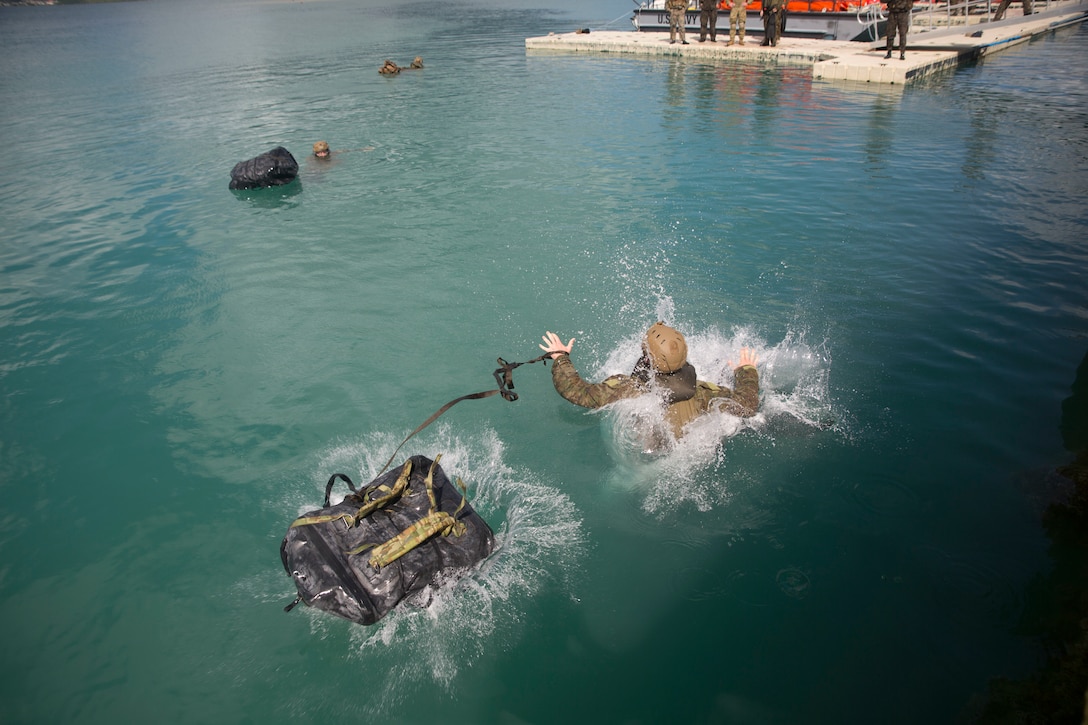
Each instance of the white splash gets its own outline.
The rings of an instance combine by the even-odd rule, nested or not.
[[[688,356],[700,379],[733,388],[735,365],[744,346],[754,350],[760,375],[760,409],[753,418],[741,418],[724,411],[714,411],[691,422],[678,441],[663,420],[663,403],[655,396],[648,395],[615,403],[602,410],[604,436],[617,467],[609,477],[610,484],[643,492],[642,508],[649,513],[667,513],[687,501],[703,512],[728,501],[731,493],[721,474],[726,463],[732,439],[745,432],[755,432],[770,441],[780,423],[787,422],[811,432],[835,426],[828,385],[830,360],[825,344],[810,345],[803,331],[790,331],[782,341],[772,345],[749,328],[739,327],[725,333],[716,329],[692,330],[670,319],[671,305],[659,305],[659,318],[683,332],[688,344]],[[602,368],[589,377],[597,380],[616,373],[629,373],[641,353],[642,331],[636,331],[608,354]]]

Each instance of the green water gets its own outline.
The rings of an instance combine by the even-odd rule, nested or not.
[[[991,677],[1028,675],[1041,662],[1041,644],[1023,632],[1027,585],[1051,569],[1039,512],[1063,485],[1051,471],[1071,458],[1059,435],[1060,414],[1088,340],[1084,195],[1088,189],[1087,28],[1070,28],[906,89],[814,83],[807,69],[526,53],[523,38],[602,24],[628,11],[622,5],[414,4],[160,1],[0,10],[0,131],[7,159],[0,209],[0,722],[640,723],[958,723],[973,712]],[[331,472],[369,481],[407,434],[448,399],[491,388],[496,358],[530,360],[545,329],[576,338],[574,362],[590,378],[631,369],[643,329],[660,318],[684,331],[700,377],[728,384],[741,346],[759,356],[763,407],[755,419],[707,418],[667,457],[647,460],[628,445],[639,403],[591,414],[561,400],[540,363],[514,372],[519,399],[462,402],[400,452],[439,455],[498,533],[498,553],[426,610],[405,608],[367,629],[308,610],[282,611],[295,595],[277,547],[291,519],[316,505]],[[279,144],[300,159],[300,181],[278,190],[228,192],[231,166]],[[376,72],[386,57],[404,65],[419,54],[427,68],[387,79]],[[317,139],[345,152],[320,167],[307,154]]]

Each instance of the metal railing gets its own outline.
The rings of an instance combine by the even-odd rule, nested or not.
[[[869,37],[869,41],[875,41],[880,38],[879,30],[879,26],[886,18],[882,5],[878,2],[874,2],[859,7],[857,11],[857,17],[858,21],[864,28]]]
[[[1001,0],[961,0],[959,1],[916,3],[911,15],[911,32],[919,33],[934,30],[953,27],[963,27],[976,24],[991,22]],[[1062,3],[1058,0],[1036,0],[1032,3],[1035,13],[1043,12]],[[1006,11],[1006,16],[1020,14],[1020,2],[1016,2],[1015,7]]]
[[[932,2],[916,2],[912,10],[910,32],[914,34],[991,22],[1001,0],[947,0]],[[879,26],[886,20],[886,12],[881,2],[873,2],[857,8],[857,20],[865,28],[871,42],[880,40]],[[1034,13],[1040,13],[1064,4],[1069,4],[1069,0],[1034,0],[1032,4]],[[1006,17],[1020,15],[1021,2],[1017,1],[1006,13]]]

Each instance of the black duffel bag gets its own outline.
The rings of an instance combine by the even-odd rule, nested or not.
[[[287,149],[280,146],[251,159],[237,163],[231,171],[230,189],[237,190],[276,186],[288,184],[297,177],[299,167],[296,161]]]
[[[429,587],[451,583],[491,553],[495,542],[492,530],[469,504],[462,490],[452,484],[435,460],[414,455],[401,469],[389,471],[358,492],[347,476],[335,473],[327,483],[323,508],[301,516],[292,523],[281,545],[281,556],[286,573],[294,579],[299,596],[285,608],[287,612],[300,602],[364,625],[374,624],[401,602]],[[344,480],[352,492],[340,504],[329,506],[330,491],[338,479]]]

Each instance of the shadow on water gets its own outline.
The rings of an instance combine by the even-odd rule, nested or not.
[[[291,199],[300,194],[303,189],[301,180],[296,179],[285,185],[261,188],[240,190],[231,190],[232,194],[238,199],[249,203],[252,207],[260,209],[276,209],[294,206],[298,201]]]
[[[1088,720],[1088,357],[1086,353],[1076,372],[1071,395],[1063,401],[1060,429],[1065,448],[1076,456],[1074,461],[1057,469],[1058,474],[1072,482],[1073,490],[1061,500],[1050,503],[1043,515],[1043,524],[1051,541],[1049,551],[1054,569],[1046,576],[1039,576],[1029,584],[1025,597],[1025,608],[1018,627],[1020,634],[1038,639],[1047,657],[1042,669],[1027,679],[1016,681],[1002,678],[991,681],[988,699],[980,708],[981,713],[975,721],[983,725],[1017,722],[1076,723]]]

